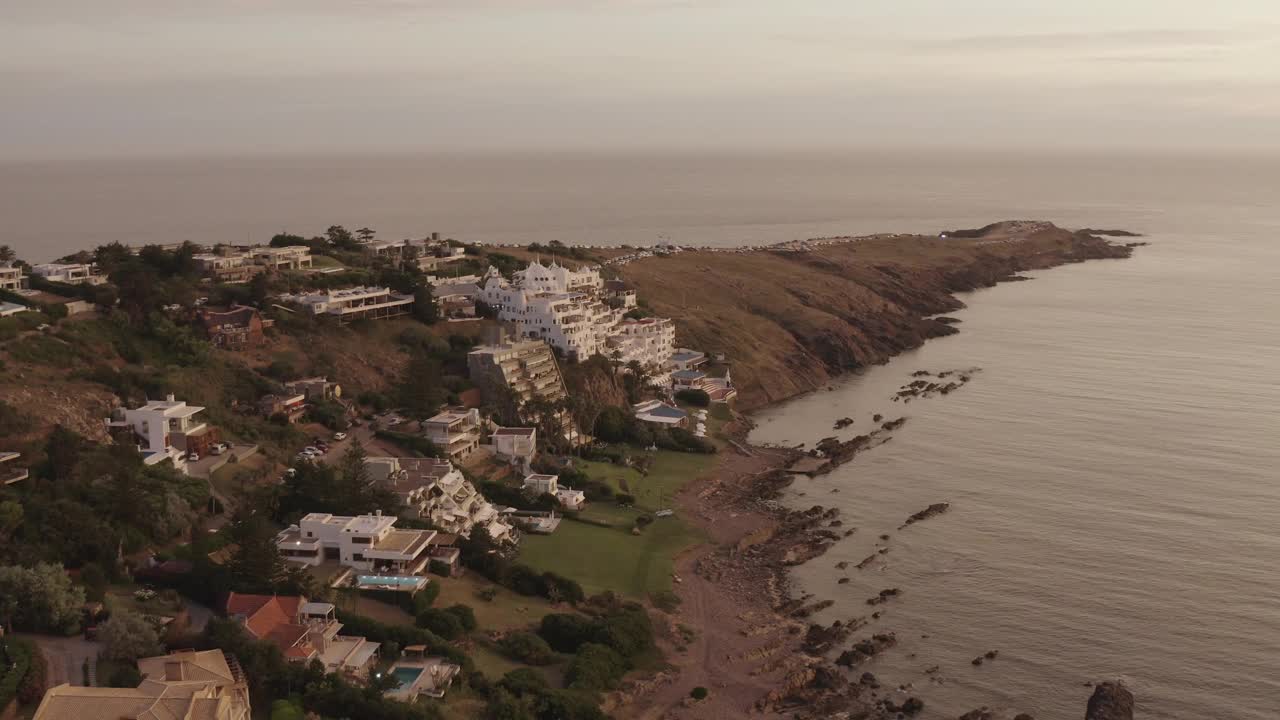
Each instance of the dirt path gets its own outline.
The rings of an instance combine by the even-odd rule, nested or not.
[[[632,701],[612,711],[619,719],[654,720],[747,716],[772,717],[754,710],[755,703],[779,685],[789,669],[787,662],[796,636],[788,631],[795,623],[777,616],[772,609],[773,590],[764,573],[733,561],[733,550],[744,537],[768,531],[774,520],[741,507],[739,502],[744,478],[767,469],[779,459],[769,454],[747,456],[727,450],[714,477],[686,488],[678,499],[680,512],[707,532],[710,541],[686,551],[674,564],[679,581],[674,588],[682,603],[674,616],[661,616],[669,622],[663,649],[675,672],[665,673],[636,693]],[[694,687],[705,687],[709,692],[707,699],[694,703],[689,696]],[[695,633],[687,643],[682,640],[681,626]]]

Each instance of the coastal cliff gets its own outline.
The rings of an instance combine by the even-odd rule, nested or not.
[[[1048,223],[1015,221],[995,224],[955,236],[886,235],[806,243],[805,247],[724,252],[702,251],[648,258],[627,264],[619,270],[623,280],[635,287],[655,314],[676,319],[678,344],[725,355],[732,363],[732,377],[739,390],[739,409],[748,411],[826,386],[837,375],[882,362],[931,338],[955,333],[955,327],[931,317],[965,307],[956,294],[1017,278],[1017,273],[1092,259],[1129,257],[1133,247],[1084,232],[1073,232]]]

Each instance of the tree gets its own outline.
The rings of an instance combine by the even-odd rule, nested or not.
[[[355,231],[355,235],[361,243],[368,243],[373,241],[376,235],[375,231],[367,227],[363,227]]]
[[[416,626],[428,630],[446,640],[455,640],[466,632],[462,623],[456,615],[445,610],[435,609],[426,609],[416,617]]]
[[[99,637],[103,645],[103,655],[109,659],[131,662],[143,657],[148,657],[160,654],[161,648],[159,637],[154,624],[144,617],[131,611],[119,609],[99,628]]]
[[[434,324],[439,318],[439,310],[435,300],[432,285],[423,282],[414,292],[414,304],[412,310],[414,318],[425,324]]]
[[[74,585],[61,566],[47,563],[40,563],[31,568],[16,566],[0,567],[0,621],[5,625],[32,632],[71,633],[78,627],[85,598],[83,589]]]
[[[580,646],[593,640],[596,636],[598,629],[596,623],[585,617],[575,614],[560,613],[543,616],[538,633],[554,649],[561,652],[576,652]]]
[[[7,244],[5,245],[0,245],[0,263],[10,263],[16,260],[16,252]]]
[[[536,666],[550,664],[554,659],[553,651],[546,641],[536,635],[526,632],[515,632],[509,634],[500,641],[499,646],[505,655],[513,659],[527,664]]]
[[[594,434],[597,438],[606,442],[622,442],[627,438],[628,426],[632,421],[626,411],[616,406],[608,406],[603,408],[597,417],[594,428]]]
[[[479,626],[472,607],[459,603],[445,608],[445,611],[455,616],[459,621],[463,629],[468,632],[474,631]]]
[[[22,505],[16,501],[7,500],[0,503],[0,546],[4,545],[12,534],[23,524],[24,512]]]
[[[434,416],[445,399],[444,389],[441,383],[442,371],[440,361],[422,348],[415,348],[411,354],[410,360],[401,383],[400,394],[401,404],[409,414],[419,418]]]
[[[86,598],[91,601],[100,601],[104,599],[108,584],[108,578],[100,565],[96,563],[89,563],[81,568],[80,580],[85,589]]]
[[[346,250],[358,250],[362,248],[350,231],[340,225],[335,225],[329,227],[326,231],[326,237],[329,243],[337,249]]]

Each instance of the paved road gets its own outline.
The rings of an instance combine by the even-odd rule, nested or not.
[[[96,666],[97,657],[102,648],[100,642],[84,640],[83,636],[66,637],[18,633],[17,636],[32,640],[40,649],[47,660],[49,669],[48,686],[51,687],[65,683],[78,686],[84,686],[83,665],[87,660],[91,667]]]

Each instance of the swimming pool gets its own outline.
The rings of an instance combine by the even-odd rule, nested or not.
[[[425,579],[417,576],[392,576],[358,575],[357,580],[358,586],[417,586],[425,583]]]
[[[397,666],[391,670],[392,676],[396,678],[399,683],[399,689],[404,690],[410,689],[423,672],[423,668],[419,667]]]

